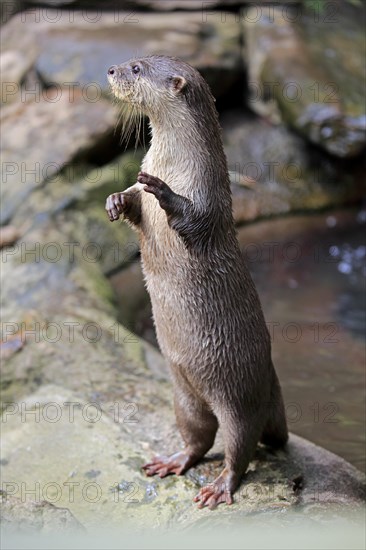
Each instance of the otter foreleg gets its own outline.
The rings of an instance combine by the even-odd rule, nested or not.
[[[190,200],[176,193],[164,182],[160,179],[144,172],[139,172],[137,179],[139,183],[144,184],[144,190],[155,195],[160,205],[166,212],[169,220],[173,217],[180,218],[184,216],[192,205]]]
[[[168,224],[184,241],[186,245],[191,247],[200,244],[205,243],[212,235],[212,224],[210,220],[211,215],[209,211],[203,211],[196,206],[191,200],[174,192],[167,184],[158,178],[140,171],[137,180],[144,185],[144,191],[154,194],[158,201],[162,209],[166,212]]]
[[[143,468],[148,476],[157,474],[161,477],[171,474],[181,475],[202,458],[213,445],[218,426],[218,422],[215,416],[209,409],[206,404],[202,402],[193,394],[185,381],[179,377],[179,384],[175,383],[174,401],[177,424],[185,444],[185,448],[181,451],[169,456],[157,456],[150,462],[143,466]]]
[[[139,225],[141,220],[141,186],[137,184],[122,192],[117,192],[108,196],[105,208],[111,222],[119,219],[121,214],[134,225]]]

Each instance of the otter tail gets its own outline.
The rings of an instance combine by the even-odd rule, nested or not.
[[[272,364],[273,374],[273,380],[272,384],[268,419],[265,425],[260,441],[264,444],[276,448],[284,446],[288,439],[288,433],[285,410],[280,385],[275,371]]]

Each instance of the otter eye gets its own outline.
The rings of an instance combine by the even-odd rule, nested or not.
[[[140,71],[140,67],[138,65],[134,65],[133,67],[132,65],[132,71],[134,74],[138,74]]]

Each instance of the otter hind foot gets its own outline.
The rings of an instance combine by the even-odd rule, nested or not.
[[[233,504],[233,493],[236,489],[237,483],[233,484],[233,478],[225,468],[215,481],[201,488],[198,494],[193,498],[194,502],[198,503],[198,508],[202,508],[206,506],[211,510],[217,507],[218,504],[225,503],[229,505]]]
[[[186,452],[182,451],[169,456],[157,456],[149,463],[146,464],[141,468],[145,471],[147,476],[159,475],[162,478],[170,474],[182,475],[188,469],[197,462],[198,458]]]

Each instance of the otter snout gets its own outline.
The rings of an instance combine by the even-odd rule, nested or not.
[[[116,65],[112,65],[107,71],[107,78],[114,94],[122,100],[121,93],[124,86],[126,86],[125,78],[123,74],[120,66]]]
[[[120,65],[112,65],[107,71],[107,78],[112,89],[112,91],[115,96],[123,101],[132,102],[135,91],[134,86],[135,86],[136,76],[133,72],[133,68],[127,64]]]
[[[121,77],[121,70],[119,66],[117,65],[113,65],[108,69],[107,73],[107,77],[110,83],[113,83]]]

